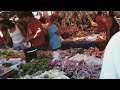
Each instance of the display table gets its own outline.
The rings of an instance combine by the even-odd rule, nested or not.
[[[103,50],[104,49],[106,45],[106,41],[76,41],[78,42],[70,41],[66,41],[62,42],[62,44],[61,48],[63,49],[76,48],[83,48],[88,49],[90,47],[97,47],[101,50]]]

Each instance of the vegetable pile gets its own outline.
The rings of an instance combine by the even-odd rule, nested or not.
[[[12,78],[29,79],[71,79],[98,79],[100,75],[101,68],[103,55],[104,52],[99,50],[99,49],[95,47],[96,48],[90,47],[89,49],[75,48],[71,48],[63,51],[61,50],[55,51],[60,54],[60,60],[54,60],[56,59],[49,54],[52,54],[52,51],[46,51],[48,52],[42,51],[37,51],[38,55],[37,59],[30,61],[32,62],[27,63],[24,65],[20,65],[19,72]],[[9,67],[12,65],[8,63],[6,63],[1,64],[5,67]],[[1,71],[2,73],[2,70]]]
[[[54,69],[52,70],[46,71],[40,75],[34,76],[27,75],[23,77],[20,77],[20,79],[27,79],[25,78],[30,79],[71,79],[65,75],[65,73],[59,70]]]
[[[8,60],[12,58],[21,58],[21,60],[25,60],[25,56],[23,52],[24,51],[15,50],[11,48],[7,48],[5,49],[1,49],[0,52],[1,56],[0,57],[5,58],[7,59],[5,60]]]
[[[96,48],[89,48],[88,50],[84,50],[84,53],[83,54],[79,54],[79,53],[73,55],[73,52],[71,57],[69,53],[68,57],[66,54],[61,60],[52,61],[54,60],[52,60],[49,62],[52,67],[59,70],[63,71],[67,73],[67,76],[71,77],[69,78],[78,79],[82,78],[85,79],[98,79],[99,77],[102,63],[102,59],[101,59],[103,54],[104,53],[100,51]],[[97,53],[103,53],[98,56],[100,57],[97,57]]]
[[[14,76],[17,77],[18,79],[18,77],[26,75],[31,75],[36,72],[40,70],[43,72],[51,69],[51,68],[48,63],[48,60],[51,59],[51,56],[41,55],[40,54],[36,60],[33,60],[33,61],[21,66],[21,68],[23,71],[22,72],[18,72],[18,75]]]
[[[7,67],[9,67],[13,65],[12,63],[3,63],[2,66]]]
[[[38,55],[45,55],[48,56],[46,55],[50,56],[52,52],[53,51],[49,51],[39,50],[37,52]]]

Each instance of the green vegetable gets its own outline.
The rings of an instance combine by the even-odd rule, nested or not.
[[[9,67],[13,65],[12,63],[6,63],[2,64],[4,67]]]
[[[44,78],[49,78],[49,75],[45,75]]]
[[[5,49],[3,49],[2,51],[1,49],[1,54],[8,56],[12,56],[13,54],[13,52],[9,50]]]
[[[37,59],[33,61],[21,66],[21,69],[23,69],[23,72],[18,72],[18,77],[23,76],[27,74],[27,75],[31,75],[36,72],[40,70],[44,72],[45,71],[47,71],[51,69],[50,65],[48,64],[48,60],[49,60],[53,57],[44,55],[39,55]]]

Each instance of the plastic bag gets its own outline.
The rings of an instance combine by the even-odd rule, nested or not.
[[[53,51],[52,56],[54,61],[55,60],[60,60],[61,58],[60,53],[57,51]]]
[[[64,40],[61,36],[60,36],[59,36],[62,43]]]

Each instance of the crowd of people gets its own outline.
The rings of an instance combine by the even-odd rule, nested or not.
[[[51,13],[51,15],[46,15],[39,12],[37,14],[41,18],[36,18],[32,11],[16,11],[14,16],[12,17],[16,17],[19,19],[15,20],[15,18],[12,20],[9,19],[11,18],[3,18],[0,22],[0,48],[4,48],[7,46],[12,47],[15,49],[23,50],[24,51],[26,55],[28,55],[27,52],[31,51],[35,52],[38,49],[42,49],[51,50],[54,52],[60,49],[61,47],[61,43],[62,37],[61,39],[61,34],[64,34],[65,28],[70,26],[73,25],[77,27],[77,30],[80,30],[87,31],[94,28],[95,29],[97,29],[98,33],[101,32],[106,32],[107,34],[107,43],[113,35],[119,31],[119,25],[117,22],[113,11],[76,11],[56,11]],[[34,57],[35,58],[37,57],[36,53],[35,56],[33,53]]]

